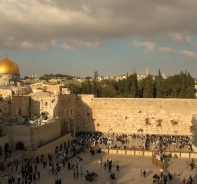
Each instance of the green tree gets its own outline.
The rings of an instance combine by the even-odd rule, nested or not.
[[[102,89],[101,94],[102,97],[116,97],[117,93],[116,89],[115,88],[112,84],[110,84],[106,86]]]
[[[143,98],[153,98],[153,94],[154,86],[153,76],[149,74],[145,79],[144,89],[143,94]]]
[[[131,92],[131,97],[136,98],[138,97],[138,86],[137,75],[138,74],[134,73],[130,76],[131,78],[131,87],[130,94]]]
[[[163,81],[160,69],[158,70],[158,74],[155,78],[155,97],[158,98],[162,98],[162,92],[161,88],[162,84],[162,79]]]
[[[29,79],[31,79],[27,76],[24,76],[24,80]]]
[[[89,78],[86,83],[86,94],[92,94],[92,92],[91,87],[92,89],[91,84]]]
[[[128,71],[127,74],[124,87],[124,95],[127,96],[130,92],[129,84],[129,80]]]
[[[94,76],[92,80],[92,86],[91,91],[92,89],[92,94],[93,94],[98,97],[100,96],[100,88],[98,80],[98,73],[96,70],[94,73]]]
[[[86,94],[86,83],[84,82],[82,82],[81,87],[81,92],[82,94]]]

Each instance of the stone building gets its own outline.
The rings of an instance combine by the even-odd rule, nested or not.
[[[8,99],[12,97],[12,95],[24,95],[29,93],[29,91],[27,87],[26,88],[24,84],[21,80],[20,82],[20,73],[19,68],[15,62],[8,58],[6,58],[0,61],[0,93],[3,98],[8,98]]]
[[[37,154],[53,152],[56,147],[62,148],[68,146],[71,138],[71,133],[75,136],[76,106],[76,95],[69,93],[55,92],[56,89],[58,91],[59,87],[52,87],[48,86],[46,91],[44,89],[39,89],[35,88],[32,92],[32,89],[25,86],[23,82],[20,81],[20,75],[19,68],[15,62],[7,58],[0,61],[0,132],[0,155],[5,153],[9,150],[26,150],[26,154],[30,152],[31,157]],[[61,90],[65,90],[61,86]]]
[[[41,83],[37,83],[35,84],[31,84],[30,86],[30,90],[31,92],[35,92],[41,90],[41,89],[48,92],[56,94],[72,94],[73,92],[71,88],[67,88],[61,85],[49,85]]]

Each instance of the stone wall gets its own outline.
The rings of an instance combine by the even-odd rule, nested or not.
[[[77,131],[99,131],[113,133],[111,132],[131,133],[135,133],[140,132],[141,129],[143,133],[154,134],[163,134],[186,135],[192,135],[190,128],[192,125],[192,115],[197,113],[197,100],[193,99],[153,99],[143,98],[139,99],[135,98],[96,98],[92,95],[79,95],[77,101]]]
[[[30,148],[30,147],[32,144],[32,140],[31,135],[32,137],[31,127],[29,127],[21,125],[17,125],[13,126],[3,126],[2,129],[3,127],[3,132],[5,135],[9,135],[10,137],[10,146],[11,150],[15,150],[16,148],[16,144],[17,142],[21,142],[23,143],[25,147]]]
[[[30,109],[29,105],[30,97],[28,96],[13,96],[11,100],[11,103],[10,107],[11,105],[10,114],[11,116],[16,118],[18,115],[23,116],[29,116],[29,107]]]
[[[61,135],[61,124],[60,120],[55,120],[57,121],[35,127],[29,126],[19,125],[7,126],[3,126],[3,133],[10,136],[10,146],[12,150],[15,150],[16,148],[16,143],[18,142],[22,142],[27,149],[28,150],[37,149],[40,145],[45,144],[51,141],[60,137]]]
[[[49,153],[52,154],[55,152],[55,148],[58,147],[60,149],[61,144],[64,148],[65,144],[67,148],[68,144],[68,142],[71,141],[71,135],[70,133],[68,134],[63,136],[58,139],[57,139],[52,142],[50,142],[50,143],[43,146],[37,149],[35,154],[34,156],[35,158],[38,154],[39,158],[42,154],[47,156]]]
[[[5,146],[6,144],[11,145],[11,142],[10,135],[4,135],[6,136],[2,136],[0,139],[0,155],[5,155],[5,150],[4,152]]]
[[[33,116],[38,115],[38,116],[43,112],[49,112],[47,113],[51,116],[57,116],[62,118],[66,117],[75,116],[76,112],[76,95],[72,94],[64,95],[56,95],[45,92],[40,92],[42,93],[36,92],[31,94],[30,93],[31,99],[31,115]]]
[[[197,143],[197,114],[194,114],[192,117],[192,124],[191,128],[193,135],[192,134],[193,142]],[[197,152],[197,149],[196,150]]]

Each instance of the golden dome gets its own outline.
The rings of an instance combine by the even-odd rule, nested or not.
[[[20,74],[19,71],[19,69],[16,63],[8,58],[6,58],[0,61],[0,74]]]

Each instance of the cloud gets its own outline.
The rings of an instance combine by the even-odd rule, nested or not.
[[[185,50],[179,52],[181,53],[181,54],[189,57],[196,58],[197,58],[197,54],[191,51]]]
[[[81,0],[69,1],[71,0],[30,0],[32,1],[22,0],[18,1],[14,0],[2,0],[0,8],[1,15],[0,20],[1,29],[0,30],[0,48],[12,48],[25,49],[38,48],[42,49],[44,47],[45,49],[56,48],[42,43],[49,43],[54,39],[58,44],[58,41],[79,40],[91,48],[98,47],[97,43],[101,43],[110,40],[117,40],[137,36],[145,38],[159,38],[171,40],[180,43],[191,43],[191,39],[190,35],[197,36],[197,28],[191,20],[196,20],[197,16],[196,9],[197,5],[197,1],[192,0],[184,1],[186,0],[172,1],[139,0],[135,2],[130,0],[125,0],[124,2],[117,0],[101,0],[97,1]],[[18,43],[23,43],[28,41],[31,45],[28,44],[23,47]],[[15,40],[11,44],[8,44],[10,36]],[[146,46],[148,51],[154,52],[150,48]]]
[[[49,40],[51,41],[41,43],[39,44],[39,48],[42,50],[53,49],[57,47],[57,44],[55,40]]]
[[[133,42],[128,44],[130,46],[141,47],[142,46],[146,47],[146,50],[144,51],[154,53],[155,43],[153,42],[139,42],[136,40],[134,41]]]
[[[96,41],[94,42],[84,42],[83,44],[90,48],[97,48],[101,46],[101,43]]]
[[[63,48],[67,50],[75,50],[79,47],[81,47],[85,46],[91,48],[97,48],[101,46],[101,43],[96,41],[97,42],[86,42],[79,40],[71,40],[73,41],[66,42],[63,44]]]
[[[191,44],[192,42],[191,41],[191,37],[189,36],[187,36],[179,32],[173,33],[174,32],[167,34],[166,37],[167,38],[172,41],[177,42],[175,43],[186,44]]]
[[[177,52],[177,51],[169,47],[159,47],[158,50],[159,51],[167,52],[172,54],[176,54]]]
[[[27,49],[33,48],[34,46],[32,42],[31,44],[31,42],[27,40],[28,41],[23,41],[22,44],[22,48]]]
[[[187,50],[176,50],[169,47],[159,47],[158,50],[159,51],[165,52],[173,54],[179,54],[189,57],[193,58],[197,58],[197,54],[191,51]]]
[[[69,50],[76,50],[76,46],[71,44],[72,43],[64,43],[63,46],[64,49]]]

